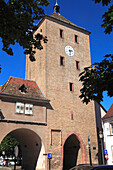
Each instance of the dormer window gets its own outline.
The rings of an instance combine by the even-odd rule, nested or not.
[[[24,84],[19,88],[19,90],[20,92],[25,94],[27,92],[26,89],[27,89]]]

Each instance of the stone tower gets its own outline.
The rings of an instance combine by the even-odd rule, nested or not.
[[[65,18],[59,14],[59,7],[57,3],[54,7],[54,13],[48,16],[47,15],[39,22],[38,27],[36,33],[41,32],[42,34],[47,36],[48,40],[47,44],[43,44],[43,50],[37,50],[35,55],[36,59],[36,62],[31,62],[27,56],[26,61],[26,79],[31,80],[35,80],[38,84],[45,97],[50,100],[51,106],[52,108],[47,110],[47,124],[46,141],[47,145],[45,147],[47,153],[52,153],[52,158],[51,162],[52,166],[52,170],[61,170],[59,169],[67,170],[77,164],[89,163],[88,138],[89,135],[91,141],[92,161],[93,163],[97,163],[98,159],[96,155],[98,153],[96,127],[95,116],[94,103],[92,102],[87,105],[83,104],[79,98],[81,85],[79,81],[79,75],[83,68],[91,64],[90,57],[90,51],[89,36],[90,32],[76,25]]]

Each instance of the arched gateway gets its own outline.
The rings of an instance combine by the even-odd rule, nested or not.
[[[65,141],[63,145],[63,170],[67,170],[73,167],[77,164],[77,160],[78,158],[79,152],[81,152],[82,162],[83,164],[87,162],[86,157],[86,152],[85,145],[79,134],[78,135],[75,131],[74,133],[68,135],[68,136]]]
[[[63,170],[67,170],[75,166],[77,161],[78,154],[80,147],[80,143],[79,141],[73,133],[71,136],[69,136],[64,145],[64,149],[63,147],[64,151],[64,155],[63,166]]]
[[[29,129],[23,128],[20,128],[16,129],[12,131],[7,135],[9,135],[15,138],[19,142],[22,152],[22,166],[24,170],[32,170],[36,169],[36,167],[39,169],[45,168],[44,164],[43,164],[45,160],[45,157],[43,157],[43,162],[39,162],[42,155],[41,151],[43,150],[43,155],[45,152],[45,150],[41,139],[38,134],[37,134],[33,131]],[[38,168],[37,166],[38,163]]]

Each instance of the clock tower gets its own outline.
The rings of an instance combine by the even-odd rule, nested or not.
[[[98,158],[97,157],[98,150],[97,145],[97,138],[95,116],[94,103],[92,102],[87,105],[83,104],[79,98],[81,85],[81,82],[79,82],[79,75],[83,70],[83,68],[91,64],[90,56],[89,31],[76,25],[61,15],[59,13],[59,7],[56,1],[56,5],[54,7],[54,11],[51,15],[47,15],[39,22],[38,27],[36,33],[40,33],[47,36],[48,40],[47,44],[43,44],[43,50],[37,50],[35,55],[36,61],[32,63],[27,56],[26,59],[26,79],[31,80],[35,80],[38,84],[43,94],[49,99],[51,104],[51,108],[47,110],[47,126],[45,139],[44,143],[45,145],[46,153],[52,153],[52,157],[51,162],[52,170],[67,170],[77,164],[82,164],[89,163],[88,137],[89,136],[91,141],[92,161],[93,163],[97,163]]]

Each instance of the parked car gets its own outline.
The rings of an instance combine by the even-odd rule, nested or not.
[[[100,165],[93,167],[93,169],[91,170],[113,170],[113,165]]]
[[[81,164],[79,165],[78,165],[68,170],[91,170],[92,166],[87,164]]]
[[[70,169],[71,170],[113,170],[113,165],[91,165],[93,166],[85,164],[83,165],[78,165]]]

